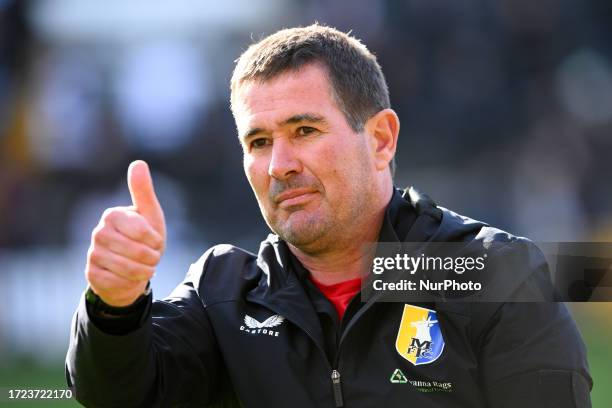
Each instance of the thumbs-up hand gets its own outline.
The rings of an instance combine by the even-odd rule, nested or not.
[[[154,274],[155,268],[159,262],[165,247],[166,231],[163,211],[156,196],[148,166],[144,161],[135,161],[130,164],[128,171],[128,184],[133,206],[109,208],[104,212],[98,225],[94,228],[88,254],[85,275],[92,290],[107,304],[117,307],[127,306],[133,303],[144,291],[148,282]]]

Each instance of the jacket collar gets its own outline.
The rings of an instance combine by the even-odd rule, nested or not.
[[[394,188],[391,198],[387,206],[379,234],[378,242],[420,242],[429,240],[436,233],[442,219],[442,212],[430,198],[411,187],[404,190]],[[254,290],[260,295],[269,297],[282,290],[300,283],[301,279],[305,278],[308,272],[289,249],[287,243],[274,234],[270,234],[260,247],[257,260],[258,266],[264,271],[259,287]]]

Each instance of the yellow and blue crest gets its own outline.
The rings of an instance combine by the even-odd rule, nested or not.
[[[415,366],[432,363],[440,357],[443,351],[445,344],[440,327],[436,311],[422,307],[406,304],[404,308],[395,346],[398,353]]]

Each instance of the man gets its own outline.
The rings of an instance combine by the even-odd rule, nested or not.
[[[157,201],[147,165],[139,160],[128,168],[128,182],[134,205],[107,210],[92,235],[86,270],[89,287],[76,313],[67,360],[67,378],[79,401],[88,406],[155,406],[374,407],[414,406],[419,407],[587,407],[591,384],[583,343],[563,303],[431,303],[361,302],[359,293],[374,255],[370,242],[499,242],[502,247],[518,238],[441,208],[412,189],[402,192],[392,186],[392,169],[400,122],[390,106],[386,82],[374,56],[356,39],[328,27],[316,25],[278,32],[251,46],[238,60],[232,80],[232,107],[244,156],[244,169],[272,235],[263,241],[257,255],[226,244],[210,248],[190,269],[185,279],[166,300],[152,302],[148,283],[166,245],[163,210]],[[523,271],[516,273],[517,287],[544,280],[540,258],[530,252]]]

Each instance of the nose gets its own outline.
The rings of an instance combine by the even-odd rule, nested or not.
[[[270,176],[279,180],[286,180],[292,175],[300,173],[302,170],[302,166],[297,154],[296,148],[284,138],[276,138],[272,146],[272,155],[270,160],[268,172]]]

